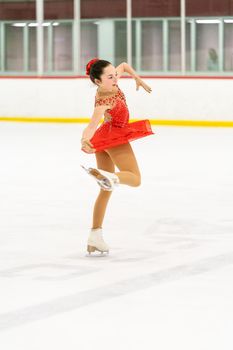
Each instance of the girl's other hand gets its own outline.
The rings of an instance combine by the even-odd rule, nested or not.
[[[85,151],[87,153],[94,153],[96,151],[93,147],[93,146],[89,140],[87,139],[81,139],[82,148],[81,149]]]

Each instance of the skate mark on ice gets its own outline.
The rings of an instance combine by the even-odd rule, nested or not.
[[[53,300],[15,310],[13,311],[0,314],[0,331],[21,326],[28,323],[48,318],[57,314],[61,314],[67,312],[95,303],[101,302],[112,298],[122,296],[158,285],[164,283],[210,272],[224,267],[233,264],[233,252],[214,256],[202,259],[198,261],[187,264],[183,264],[173,267],[147,274],[137,276],[133,278],[120,281],[107,285],[57,298]]]

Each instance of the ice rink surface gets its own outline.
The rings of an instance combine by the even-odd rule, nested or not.
[[[142,173],[142,185],[137,188],[122,186],[114,190],[107,211],[104,224],[104,237],[110,248],[109,256],[86,256],[86,243],[92,219],[92,208],[100,187],[81,169],[80,164],[95,166],[95,156],[80,151],[80,137],[85,124],[1,123],[0,128],[0,344],[1,350],[78,350],[107,349],[116,350],[145,349],[168,350],[233,350],[233,128],[154,127],[155,135],[131,142]]]

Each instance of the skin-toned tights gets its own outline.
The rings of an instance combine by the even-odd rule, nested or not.
[[[119,178],[120,184],[124,184],[129,186],[136,187],[140,185],[141,181],[141,177],[138,165],[132,147],[129,143],[113,147],[108,149],[104,151],[95,153],[97,164],[97,168],[110,172],[115,173]],[[103,223],[104,218],[108,202],[112,193],[109,191],[105,191],[101,189],[94,206],[93,215],[93,224],[92,229],[101,228]],[[115,172],[115,165],[120,171]]]

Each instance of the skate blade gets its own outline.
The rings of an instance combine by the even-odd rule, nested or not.
[[[89,175],[90,170],[89,169],[89,168],[84,167],[86,166],[80,165]]]
[[[88,252],[87,256],[91,257],[90,256],[100,257],[105,256],[109,254],[109,251],[102,251],[97,248],[93,246],[88,245],[87,248],[87,252]],[[94,253],[96,254],[94,254],[94,255],[90,253]],[[98,254],[95,253],[96,251]],[[100,252],[102,254],[99,254]]]
[[[82,168],[97,181],[98,185],[100,186],[102,190],[107,191],[112,191],[111,184],[108,185],[104,185],[104,179],[106,179],[97,169],[91,168],[87,168],[82,165],[81,166]],[[97,177],[99,176],[100,178]]]
[[[107,191],[112,191],[112,187],[110,182],[104,175],[99,172],[99,170],[93,168],[89,168],[88,170],[90,175],[95,178],[98,184],[101,188],[102,190]],[[107,184],[106,182],[107,180]]]

